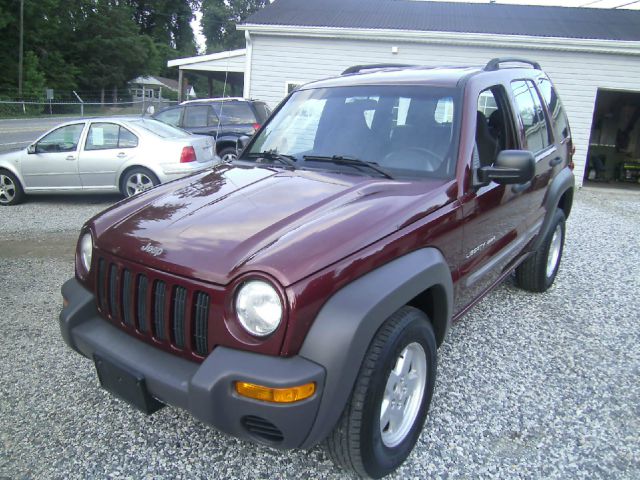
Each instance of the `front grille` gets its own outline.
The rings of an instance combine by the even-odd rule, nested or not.
[[[183,283],[181,279],[171,277],[160,279],[163,275],[124,265],[119,261],[112,261],[101,257],[98,261],[97,277],[95,282],[97,303],[100,313],[108,319],[152,343],[179,350],[188,356],[204,357],[209,353],[210,347],[208,332],[211,298],[210,294]]]

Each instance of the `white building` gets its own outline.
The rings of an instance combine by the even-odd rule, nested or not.
[[[621,163],[640,159],[640,79],[640,11],[488,4],[472,4],[394,0],[276,0],[237,27],[245,31],[246,47],[244,74],[244,96],[267,101],[273,108],[294,86],[325,77],[338,75],[349,66],[360,64],[391,63],[422,65],[483,65],[493,57],[517,56],[537,60],[555,83],[569,116],[576,150],[575,160],[578,183],[583,177],[588,151],[606,156],[606,174],[611,178],[621,175]],[[619,131],[625,131],[628,138],[626,146],[616,145]],[[216,69],[228,58],[216,58]]]

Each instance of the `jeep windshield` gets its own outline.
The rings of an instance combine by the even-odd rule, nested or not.
[[[294,93],[253,141],[241,160],[272,164],[282,166],[283,162],[274,160],[276,154],[291,160],[289,167],[300,168],[337,170],[342,172],[391,178],[450,178],[454,175],[458,125],[458,89],[431,86],[371,85],[361,86],[304,89]]]

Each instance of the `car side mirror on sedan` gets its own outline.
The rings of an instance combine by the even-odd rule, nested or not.
[[[499,184],[520,184],[532,180],[535,174],[535,159],[533,153],[529,151],[519,150],[503,150],[498,155],[496,160],[493,165],[478,168],[478,179],[485,184],[494,181]]]
[[[30,154],[35,154],[36,152],[36,144],[32,144],[27,147],[27,153]]]
[[[239,156],[248,144],[251,138],[251,137],[244,135],[239,137],[236,141],[236,154]]]

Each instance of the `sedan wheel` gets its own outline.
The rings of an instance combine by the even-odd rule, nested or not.
[[[159,181],[155,175],[146,169],[139,168],[128,172],[123,181],[122,187],[122,192],[125,196],[130,197],[138,194],[150,189],[159,184]]]
[[[12,174],[3,170],[0,174],[0,205],[5,206],[18,204],[22,200],[23,194],[22,188],[16,177]]]

